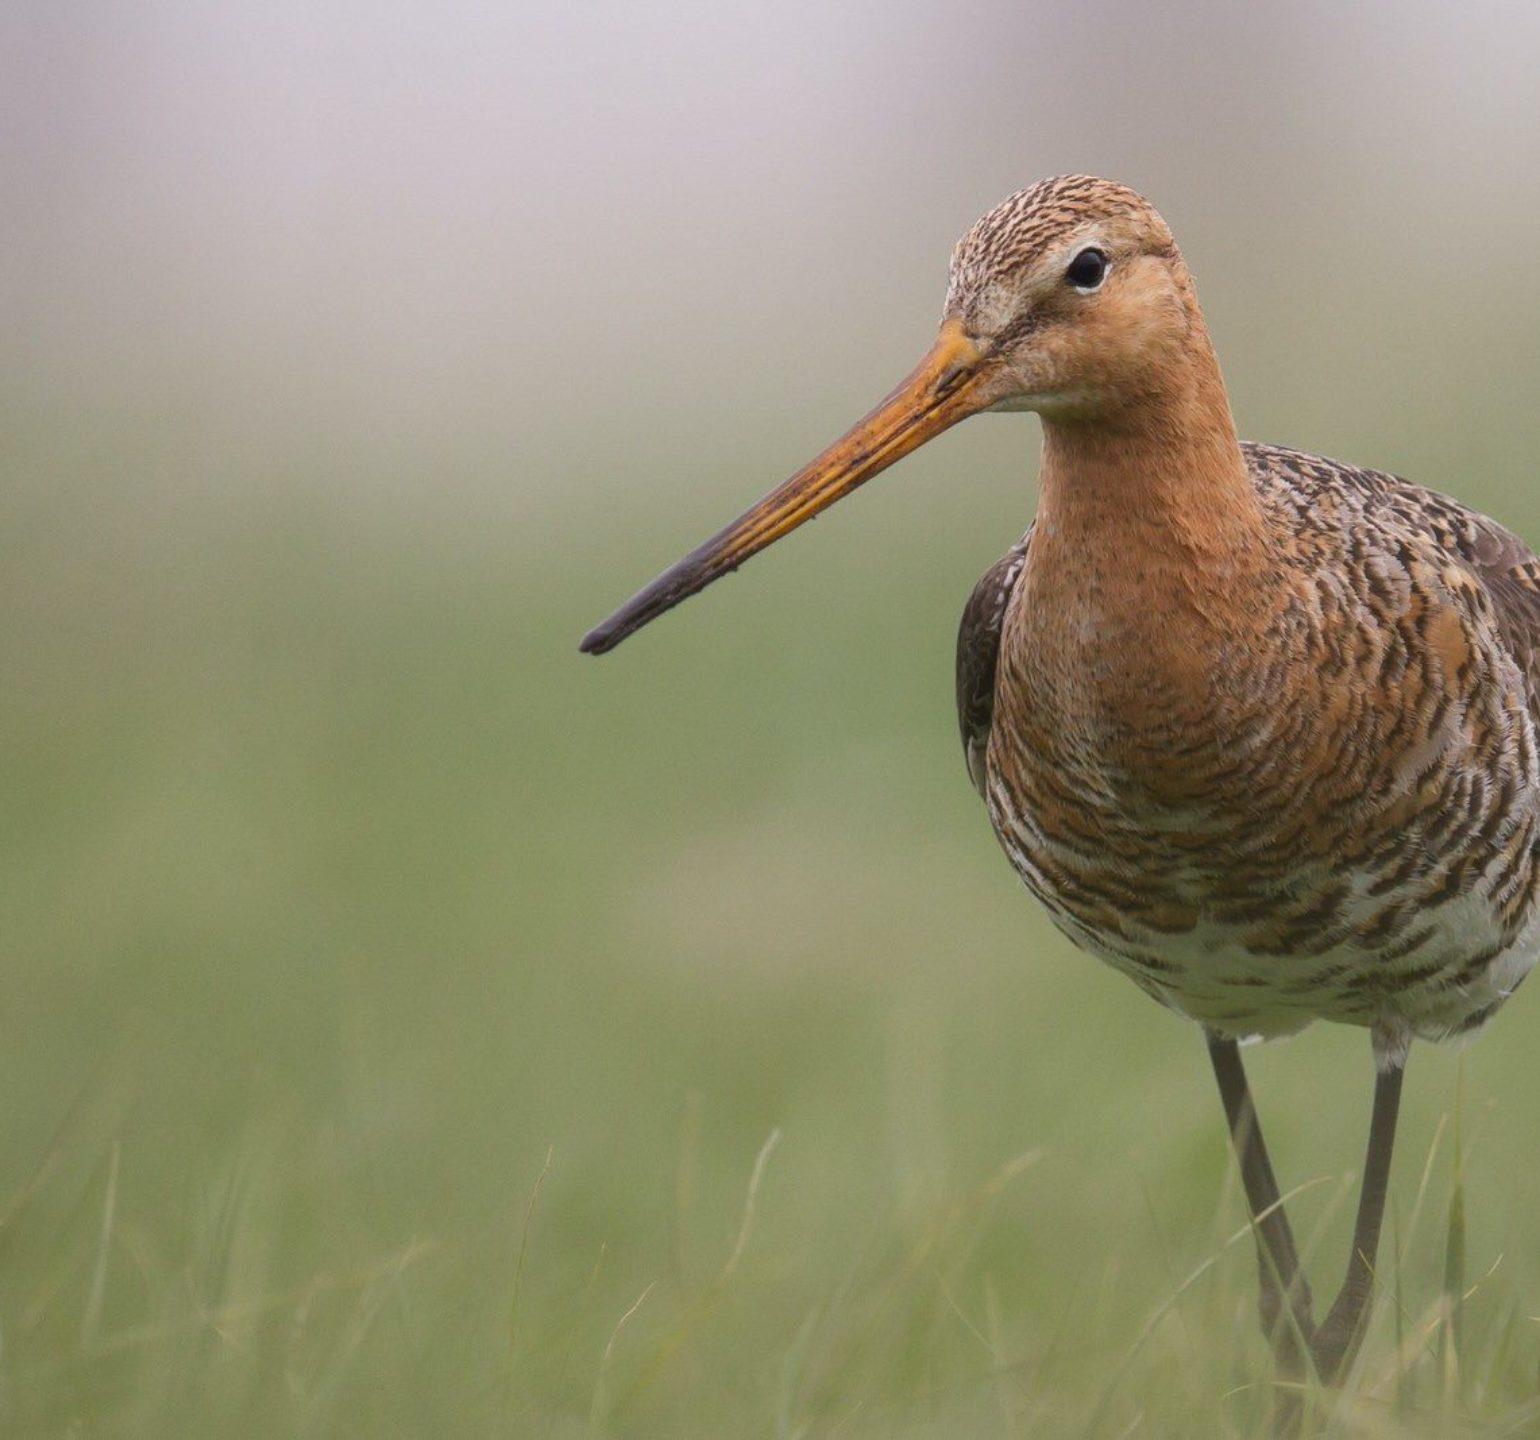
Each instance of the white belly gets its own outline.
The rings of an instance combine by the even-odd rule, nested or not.
[[[1373,1029],[1381,1049],[1403,1048],[1413,1036],[1434,1040],[1475,1032],[1501,1006],[1540,958],[1540,911],[1533,908],[1519,933],[1504,935],[1491,873],[1480,874],[1468,890],[1433,906],[1422,905],[1423,892],[1387,893],[1373,872],[1348,877],[1349,892],[1331,928],[1356,936],[1327,944],[1320,933],[1279,949],[1259,945],[1256,927],[1217,916],[1198,876],[1164,873],[1157,884],[1197,920],[1177,934],[1141,923],[1135,912],[1107,915],[1071,901],[1078,880],[1095,868],[1103,888],[1116,896],[1118,877],[1107,883],[1108,861],[1066,851],[1056,854],[1030,824],[1003,812],[990,794],[991,819],[1013,865],[1060,929],[1079,946],[1126,974],[1162,1004],[1225,1037],[1266,1039],[1291,1034],[1319,1018]],[[1289,890],[1308,896],[1312,887],[1341,886],[1344,878],[1323,867],[1318,873],[1301,872]],[[1388,913],[1406,920],[1374,945],[1355,937]],[[1150,871],[1130,869],[1120,878],[1127,894],[1152,888]]]

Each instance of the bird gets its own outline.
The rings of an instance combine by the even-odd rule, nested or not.
[[[1506,1003],[1540,955],[1540,559],[1512,532],[1457,500],[1394,475],[1240,438],[1192,275],[1164,218],[1133,188],[1089,174],[1043,179],[988,210],[954,247],[939,335],[910,376],[832,446],[641,591],[582,640],[582,651],[602,654],[954,424],[981,411],[1035,411],[1043,436],[1036,511],[1023,535],[973,588],[957,635],[956,702],[967,771],[1011,866],[1064,934],[1203,1031],[1258,1243],[1260,1321],[1283,1375],[1340,1385],[1356,1355],[1368,1316],[1405,1066],[1412,1041],[1472,1036]],[[1296,1032],[1318,1019],[1366,1029],[1374,1065],[1368,1141],[1350,1254],[1340,1290],[1318,1323],[1239,1047]]]

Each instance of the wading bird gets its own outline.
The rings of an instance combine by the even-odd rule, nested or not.
[[[1286,1372],[1339,1381],[1359,1343],[1370,1297],[1404,1066],[1411,1039],[1469,1035],[1515,990],[1540,951],[1536,898],[1540,833],[1540,562],[1514,534],[1459,503],[1394,476],[1239,439],[1191,276],[1163,218],[1133,190],[1095,177],[1042,180],[986,213],[955,247],[939,339],[906,381],[832,447],[650,585],[582,641],[585,652],[604,652],[959,420],[983,410],[1035,410],[1043,429],[1040,502],[1026,534],[979,582],[965,608],[957,648],[957,703],[967,767],[1011,864],[1072,941],[1204,1029],[1258,1239],[1262,1323]],[[1366,1160],[1346,1280],[1319,1325],[1247,1084],[1237,1042],[1286,1035],[1319,1018],[1367,1028],[1377,1071]]]

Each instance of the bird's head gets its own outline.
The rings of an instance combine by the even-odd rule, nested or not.
[[[1153,207],[1126,186],[1091,177],[1069,176],[1044,180],[1008,198],[981,218],[958,243],[952,257],[947,295],[939,337],[910,376],[844,436],[730,525],[654,581],[583,640],[583,651],[603,654],[655,617],[711,583],[942,431],[982,410],[1034,410],[1063,423],[1111,422],[1159,388],[1199,321],[1190,283],[1168,228]]]
[[[1061,420],[1111,418],[1121,409],[1137,404],[1163,383],[1188,342],[1195,312],[1191,285],[1167,224],[1148,202],[1126,186],[1084,175],[1048,179],[1012,196],[984,215],[958,242],[952,257],[942,333],[953,327],[975,350],[973,395],[983,408],[1037,411]]]

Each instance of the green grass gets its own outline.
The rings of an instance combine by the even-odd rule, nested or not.
[[[1056,936],[1010,876],[964,777],[950,710],[950,633],[969,582],[1006,542],[1023,502],[1007,472],[971,512],[938,510],[922,468],[600,663],[573,653],[584,626],[715,517],[710,496],[673,498],[679,516],[645,521],[621,499],[601,518],[576,499],[518,519],[492,501],[370,504],[248,492],[146,495],[45,439],[17,457],[8,498],[0,868],[6,1040],[0,1054],[0,1431],[30,1436],[1242,1436],[1259,1434],[1272,1376],[1255,1323],[1255,1262],[1199,1037]],[[1524,993],[1469,1056],[1458,1145],[1454,1054],[1413,1052],[1379,1307],[1347,1400],[1311,1402],[1333,1436],[1540,1434],[1540,1120],[1532,1100],[1540,1011]],[[1372,1074],[1362,1034],[1324,1028],[1250,1056],[1256,1094],[1322,1302],[1341,1275]],[[1458,1344],[1444,1276],[1461,1252]]]

